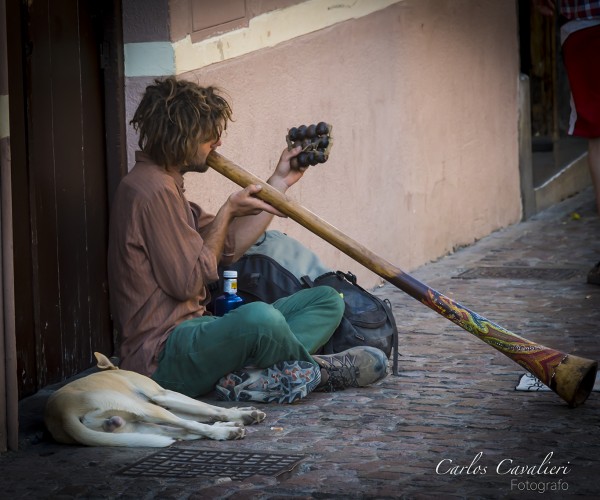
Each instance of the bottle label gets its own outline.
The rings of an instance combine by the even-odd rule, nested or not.
[[[235,279],[226,279],[224,282],[224,291],[225,293],[236,294],[237,292],[237,280]]]

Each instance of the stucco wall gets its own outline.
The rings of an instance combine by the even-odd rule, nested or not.
[[[264,49],[180,75],[207,84],[216,84],[226,89],[233,105],[235,119],[224,137],[221,153],[265,179],[278,159],[288,127],[324,120],[333,124],[335,143],[328,163],[310,168],[301,182],[289,191],[291,197],[406,272],[520,219],[517,125],[518,48],[515,4],[493,0],[405,0],[368,16],[349,20]],[[365,286],[374,286],[380,279],[291,220],[276,220],[272,227],[285,231],[314,249],[330,267],[354,271]],[[236,186],[212,171],[206,174],[187,174],[186,195],[214,211]],[[132,112],[137,96],[148,79],[128,79],[128,114]]]

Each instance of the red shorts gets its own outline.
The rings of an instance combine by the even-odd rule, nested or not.
[[[574,104],[571,117],[569,134],[590,138],[600,138],[600,24],[592,27],[579,30],[569,35],[562,46],[562,50]]]

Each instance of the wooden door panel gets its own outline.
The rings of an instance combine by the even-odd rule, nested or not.
[[[60,380],[91,366],[94,349],[109,353],[112,349],[106,275],[107,217],[106,171],[104,150],[103,93],[99,54],[101,28],[95,22],[102,4],[91,0],[39,1],[29,3],[28,24],[30,52],[28,64],[29,171],[32,231],[33,291],[35,315],[35,333],[36,383],[38,387]],[[18,349],[32,351],[31,346],[18,345]]]

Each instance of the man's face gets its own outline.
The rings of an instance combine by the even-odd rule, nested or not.
[[[194,160],[191,164],[186,167],[186,172],[190,172],[190,171],[202,173],[208,171],[208,166],[206,163],[207,158],[210,152],[218,147],[222,144],[220,136],[216,141],[209,141],[199,144],[196,156]]]

